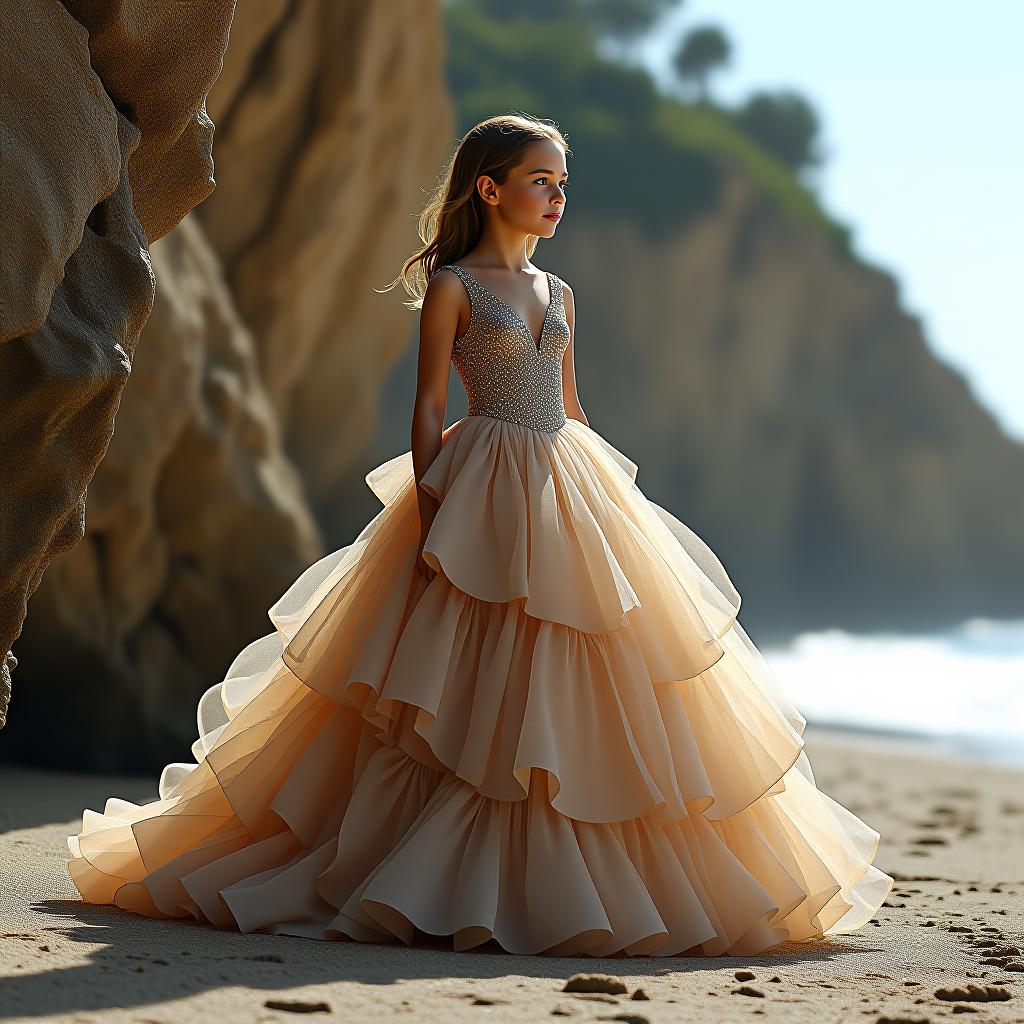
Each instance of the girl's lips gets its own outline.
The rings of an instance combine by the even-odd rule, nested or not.
[[[548,215],[543,215],[546,219],[550,219],[556,221],[560,218],[560,214],[546,214]]]

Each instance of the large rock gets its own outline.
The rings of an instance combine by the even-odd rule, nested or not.
[[[210,111],[217,125],[218,190],[196,212],[220,257],[237,306],[256,337],[264,382],[282,425],[287,449],[298,465],[319,519],[328,527],[345,508],[337,496],[376,433],[379,383],[406,348],[417,318],[401,301],[408,298],[402,287],[383,295],[375,291],[395,277],[402,261],[419,243],[414,216],[451,148],[456,129],[443,75],[443,42],[437,2],[364,3],[312,0],[302,3],[275,3],[238,11],[223,74],[210,94]]]
[[[6,757],[69,767],[86,764],[105,770],[147,766],[155,756],[180,760],[183,741],[195,732],[195,703],[217,669],[226,667],[244,639],[269,631],[265,611],[291,579],[322,550],[318,530],[308,511],[300,480],[282,451],[277,420],[261,382],[253,339],[236,311],[217,258],[192,215],[152,248],[153,268],[161,286],[118,411],[117,428],[89,489],[86,539],[53,562],[35,596],[17,650],[19,684],[3,739]],[[42,752],[39,736],[60,737],[60,743]]]
[[[443,87],[438,12],[433,4],[368,5],[311,0],[305,3],[267,3],[238,10],[221,76],[208,99],[217,130],[217,191],[151,251],[158,292],[118,411],[117,429],[89,490],[86,541],[54,561],[39,587],[17,647],[19,686],[0,748],[5,759],[112,769],[149,769],[180,758],[195,736],[195,703],[246,642],[271,630],[265,611],[290,581],[325,549],[312,507],[329,526],[333,502],[375,429],[374,397],[416,318],[401,304],[405,291],[377,294],[418,240],[408,213],[419,205],[452,135],[451,112]],[[60,744],[40,745],[43,734],[61,736]]]
[[[22,0],[4,8],[5,42],[17,59],[5,61],[2,124],[4,139],[3,207],[7,214],[5,254],[0,270],[0,430],[4,455],[4,485],[0,495],[0,652],[7,652],[0,674],[0,726],[4,722],[10,693],[11,645],[21,630],[29,601],[53,556],[75,545],[85,533],[85,491],[108,444],[138,337],[152,306],[155,286],[146,245],[167,231],[212,189],[212,128],[202,102],[219,70],[233,6],[229,0],[213,0],[200,11],[171,4],[60,4],[52,0]]]

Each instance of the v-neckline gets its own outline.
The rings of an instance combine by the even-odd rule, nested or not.
[[[549,299],[542,322],[539,339],[535,339],[522,316],[504,300],[487,287],[483,283],[464,267],[454,263],[465,273],[483,290],[502,305],[515,317],[529,339],[536,354],[540,354],[542,349],[549,318],[554,302],[554,289],[552,276],[550,272],[544,271],[549,288]]]

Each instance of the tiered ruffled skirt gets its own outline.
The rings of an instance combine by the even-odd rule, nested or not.
[[[365,478],[384,506],[354,541],[309,567],[268,611],[276,631],[248,645],[199,703],[195,763],[170,763],[160,776],[158,801],[141,806],[112,796],[101,813],[86,809],[80,834],[69,837],[71,876],[83,899],[157,917],[192,917],[219,927],[330,939],[412,943],[417,931],[450,937],[457,951],[494,939],[509,952],[572,955],[753,954],[787,940],[809,940],[862,927],[882,904],[894,880],[873,866],[879,834],[816,787],[803,747],[804,722],[735,618],[741,599],[705,542],[636,488],[637,465],[576,419],[552,433],[485,416],[469,416],[454,424],[420,483],[441,502],[423,556],[439,573],[428,583],[414,569],[420,526],[410,451],[379,466]]]

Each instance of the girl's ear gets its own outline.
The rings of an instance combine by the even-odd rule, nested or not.
[[[497,184],[491,176],[487,175],[480,175],[477,180],[477,191],[481,198],[492,205],[498,201],[497,188]]]

